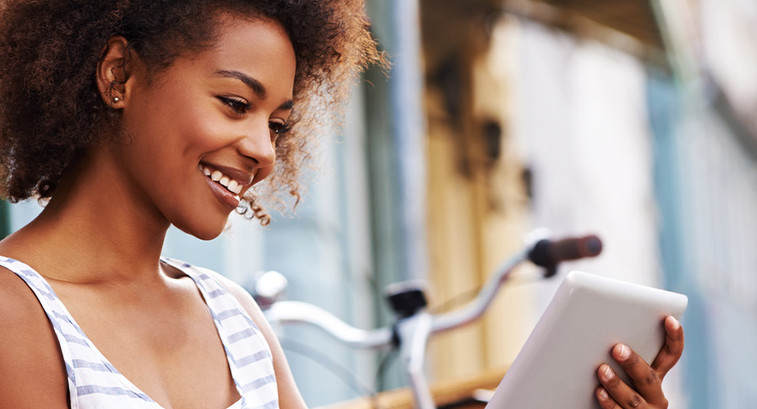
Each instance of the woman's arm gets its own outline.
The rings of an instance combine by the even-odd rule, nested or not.
[[[596,390],[596,395],[601,407],[605,409],[664,409],[668,407],[668,402],[662,390],[662,381],[664,377],[680,358],[684,347],[684,332],[679,322],[674,317],[667,317],[664,322],[664,326],[666,334],[665,343],[653,363],[649,365],[627,346],[619,344],[612,349],[612,356],[631,378],[635,389],[621,381],[608,365],[603,364],[598,368],[597,375],[602,385]]]
[[[19,277],[0,266],[0,408],[31,409],[67,409],[67,377],[56,337],[44,311],[33,293]]]

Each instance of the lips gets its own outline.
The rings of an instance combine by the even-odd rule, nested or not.
[[[201,163],[197,168],[205,177],[211,189],[218,200],[232,208],[237,208],[240,199],[239,194],[252,183],[254,174],[235,169]]]

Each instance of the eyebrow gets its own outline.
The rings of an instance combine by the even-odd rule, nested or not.
[[[256,79],[242,72],[233,70],[219,70],[215,72],[217,76],[236,79],[242,82],[252,90],[258,98],[264,99],[266,97],[267,91],[264,85]],[[289,110],[293,109],[293,100],[290,99],[283,103],[279,108]]]

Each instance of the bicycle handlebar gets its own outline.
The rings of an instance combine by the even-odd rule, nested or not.
[[[396,315],[394,326],[370,330],[364,330],[353,327],[320,307],[307,303],[291,301],[275,302],[287,281],[281,277],[272,279],[274,285],[256,286],[265,289],[262,299],[274,301],[264,312],[271,323],[306,323],[317,327],[346,345],[359,348],[399,347],[409,384],[413,392],[417,409],[431,409],[435,407],[423,370],[426,342],[432,334],[449,330],[468,324],[481,316],[492,302],[499,288],[517,265],[526,260],[545,268],[544,278],[554,276],[559,262],[595,256],[602,250],[602,243],[596,235],[552,241],[545,239],[532,241],[502,265],[489,279],[473,300],[460,310],[434,316],[425,309],[426,301],[421,288],[407,283],[397,283],[389,298]]]
[[[322,308],[305,302],[289,301],[281,301],[273,304],[264,313],[269,321],[286,324],[291,323],[305,323],[318,327],[341,342],[355,348],[377,348],[392,345],[393,331],[389,328],[382,328],[370,330],[364,330],[353,327]]]
[[[595,256],[601,252],[602,244],[598,236],[590,235],[582,237],[557,240],[540,239],[516,254],[500,266],[485,284],[476,297],[462,309],[439,315],[431,315],[430,334],[446,331],[471,323],[480,317],[493,301],[501,285],[517,265],[527,260],[547,268],[544,277],[552,277],[559,262]],[[390,346],[397,342],[393,328],[387,327],[369,330],[355,328],[323,309],[308,303],[292,301],[280,301],[272,304],[265,312],[268,320],[274,323],[305,323],[317,327],[346,345],[356,348],[380,348]]]
[[[536,242],[528,253],[528,259],[536,265],[544,267],[547,269],[544,277],[550,277],[556,273],[556,266],[561,262],[596,256],[602,251],[602,243],[598,236],[594,235],[588,235],[583,237],[569,238],[554,241],[547,239],[542,239]]]

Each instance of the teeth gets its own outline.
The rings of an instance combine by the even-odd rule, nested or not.
[[[241,191],[242,186],[237,183],[237,182],[233,180],[228,184],[227,189],[230,191],[236,194],[239,194]]]
[[[221,172],[217,170],[212,171],[209,169],[201,165],[199,165],[198,169],[201,170],[204,175],[208,177],[212,180],[219,183],[231,192],[237,195],[241,193],[243,186],[236,181],[226,176]]]

